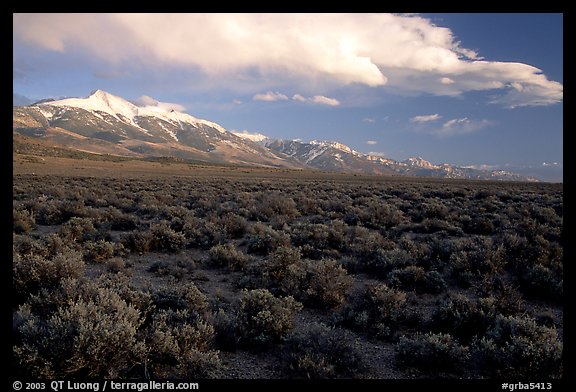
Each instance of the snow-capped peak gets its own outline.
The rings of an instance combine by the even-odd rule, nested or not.
[[[175,123],[183,122],[195,125],[202,124],[213,128],[223,133],[227,132],[223,127],[213,122],[196,118],[186,113],[166,109],[160,106],[152,106],[148,105],[143,107],[138,106],[125,99],[101,90],[95,90],[91,95],[86,98],[71,98],[43,103],[42,105],[60,106],[73,107],[95,112],[103,112],[112,116],[121,121],[127,121],[134,125],[138,126],[134,120],[138,116],[156,117],[168,122]]]
[[[75,107],[91,111],[97,111],[106,113],[120,120],[123,120],[117,115],[120,115],[132,122],[133,118],[138,115],[138,107],[124,99],[101,90],[95,90],[91,95],[86,98],[71,98],[43,103],[43,105]]]
[[[333,141],[325,141],[313,140],[309,142],[309,143],[313,145],[317,145],[325,147],[330,147],[346,152],[354,154],[359,154],[360,156],[360,153],[341,143]]]
[[[438,166],[432,164],[431,162],[427,161],[420,157],[411,157],[403,161],[406,165],[417,167],[432,169],[438,168]]]

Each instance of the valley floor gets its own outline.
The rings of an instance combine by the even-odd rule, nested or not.
[[[13,154],[13,255],[14,374],[31,377],[210,378],[241,379],[332,378],[402,379],[536,377],[543,380],[562,378],[563,326],[563,185],[364,176],[279,169],[208,166],[135,160],[93,160]]]

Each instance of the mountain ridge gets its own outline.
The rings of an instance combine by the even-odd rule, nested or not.
[[[45,100],[26,106],[13,106],[13,131],[26,136],[48,140],[54,144],[75,150],[123,156],[142,157],[158,157],[169,156],[203,162],[291,168],[296,169],[316,169],[328,171],[385,175],[525,181],[538,181],[534,178],[504,171],[481,170],[447,164],[435,165],[420,157],[411,157],[403,161],[399,161],[359,152],[337,141],[323,140],[312,140],[308,142],[267,138],[263,135],[228,130],[214,122],[198,118],[152,100],[141,106],[102,90],[95,90],[87,98],[67,98],[59,100]]]

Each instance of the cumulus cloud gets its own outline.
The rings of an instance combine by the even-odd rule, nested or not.
[[[278,92],[273,92],[269,91],[265,93],[260,93],[256,94],[253,96],[253,100],[258,101],[264,101],[271,102],[284,100],[288,100],[287,96]]]
[[[268,84],[264,89],[294,81],[301,86],[328,86],[337,87],[353,83],[384,88],[394,92],[411,92],[455,96],[469,91],[492,90],[496,93],[491,102],[511,107],[554,104],[563,100],[563,84],[548,79],[539,68],[516,62],[488,61],[456,41],[451,30],[434,24],[430,20],[418,15],[365,14],[121,14],[13,14],[13,43],[29,45],[49,51],[93,57],[113,65],[134,64],[140,66],[194,69],[199,70],[215,81],[225,82],[257,79]]]
[[[305,103],[311,103],[332,106],[338,106],[341,104],[340,103],[337,99],[319,95],[311,97],[305,97],[300,94],[295,94],[292,96],[292,100]]]
[[[257,142],[267,139],[268,137],[260,133],[247,131],[247,130],[238,131],[236,130],[232,130],[231,133],[242,138]]]
[[[465,117],[463,118],[452,119],[447,121],[443,124],[441,129],[436,130],[434,133],[438,136],[450,136],[458,134],[464,134],[471,133],[486,127],[492,123],[490,121],[485,119],[479,120],[475,120]]]
[[[148,108],[146,109],[162,112],[168,112],[173,111],[182,112],[186,110],[186,109],[183,105],[176,103],[161,102],[153,98],[146,95],[142,95],[142,96],[135,100],[136,101],[132,102],[138,106]]]
[[[319,97],[318,95],[313,97],[312,96],[311,100],[313,103],[331,106],[336,106],[340,105],[340,102],[336,99],[320,95]]]
[[[442,118],[442,116],[438,114],[433,114],[429,115],[423,115],[415,116],[410,119],[410,122],[421,123],[429,122],[437,120],[441,118]]]
[[[366,140],[366,144],[370,145],[374,145],[377,144],[377,141],[372,140],[368,140],[367,142]]]

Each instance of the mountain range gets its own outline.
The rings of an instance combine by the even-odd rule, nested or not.
[[[194,117],[151,100],[145,105],[137,105],[125,99],[97,89],[86,98],[70,98],[59,100],[44,100],[25,106],[13,106],[13,132],[29,137],[40,139],[54,146],[97,154],[105,154],[132,157],[172,157],[199,162],[299,169],[314,169],[326,171],[386,175],[397,175],[446,178],[504,180],[519,181],[539,181],[535,178],[500,170],[480,170],[447,164],[435,165],[417,156],[400,161],[358,152],[336,141],[304,141],[269,139],[264,136],[228,131],[216,123]]]

